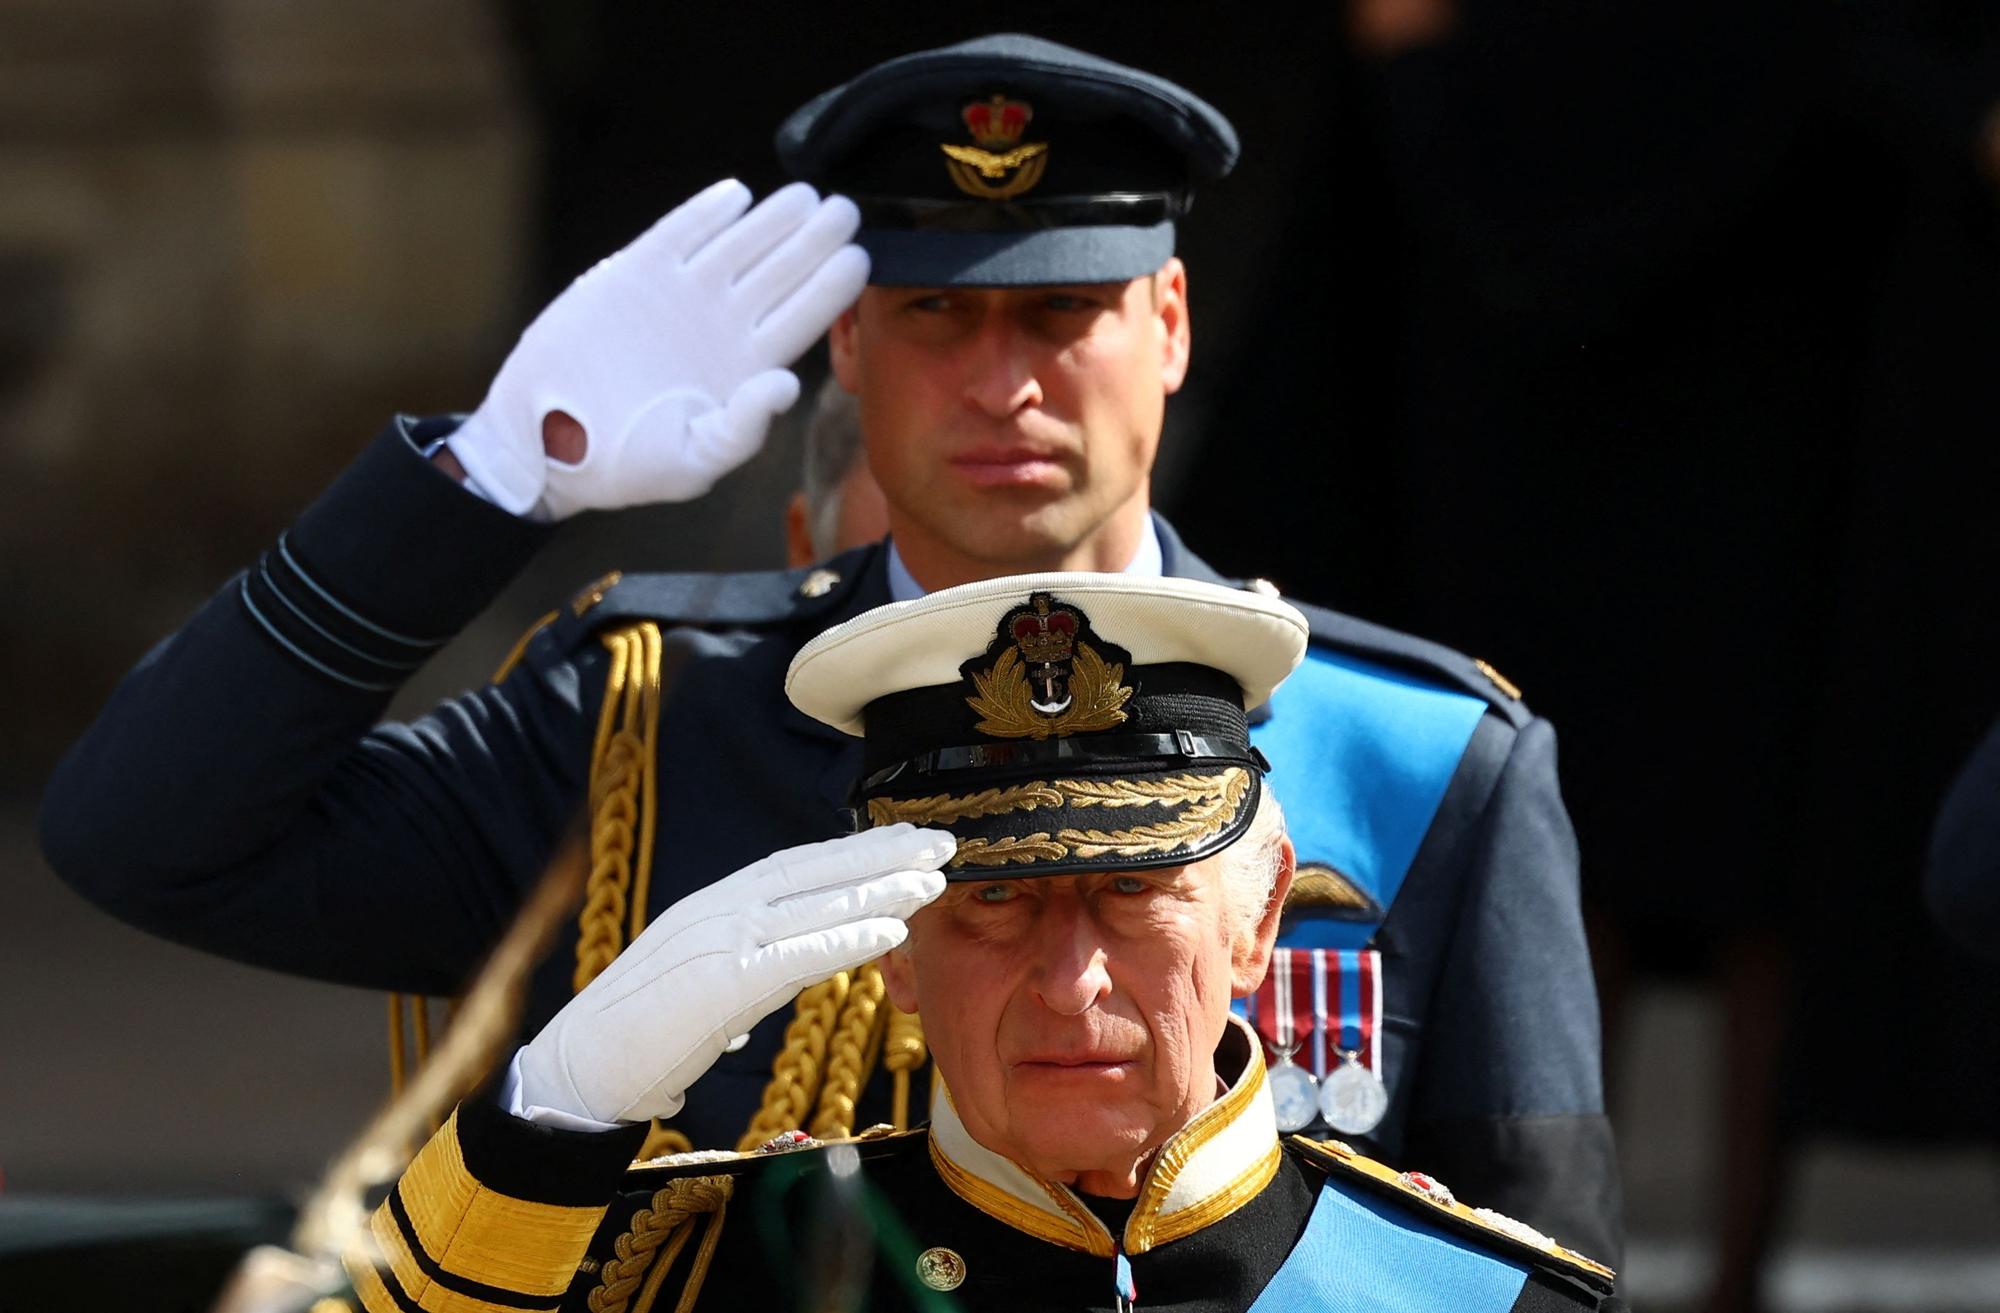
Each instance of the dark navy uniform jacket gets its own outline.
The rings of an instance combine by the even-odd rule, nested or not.
[[[502,683],[448,701],[415,723],[376,725],[392,691],[524,566],[549,530],[504,513],[442,477],[417,451],[450,422],[400,419],[261,558],[137,665],[51,779],[42,807],[43,845],[54,868],[83,895],[139,928],[238,960],[354,985],[437,994],[454,993],[503,930],[583,803],[608,658],[595,632],[638,616],[660,620],[665,634],[652,909],[777,849],[841,834],[860,745],[795,710],[781,692],[787,663],[811,635],[888,600],[884,548],[870,545],[827,563],[840,582],[806,597],[805,572],[635,577],[560,611]],[[1557,788],[1553,731],[1455,652],[1310,607],[1312,653],[1254,734],[1278,764],[1270,783],[1285,804],[1302,862],[1322,859],[1379,895],[1388,912],[1369,942],[1383,954],[1382,1074],[1392,1097],[1386,1120],[1361,1146],[1379,1158],[1433,1172],[1458,1190],[1614,1264],[1620,1250],[1619,1191],[1601,1087],[1597,1002],[1579,912],[1576,846]],[[756,1106],[786,1019],[781,1012],[713,1071],[677,1124],[699,1144],[732,1144]],[[532,1030],[566,999],[572,962],[564,951],[540,972],[526,1025]],[[1159,524],[1167,573],[1217,578]],[[1302,749],[1316,764],[1286,777],[1287,762]]]
[[[1044,1180],[978,1143],[940,1095],[928,1129],[747,1154],[689,1154],[630,1166],[644,1127],[585,1133],[531,1125],[478,1098],[463,1104],[414,1159],[373,1217],[379,1262],[347,1258],[357,1302],[370,1313],[405,1313],[448,1291],[454,1313],[638,1307],[628,1293],[643,1281],[660,1291],[653,1308],[748,1310],[866,1308],[881,1313],[1142,1309],[1174,1313],[1295,1313],[1444,1310],[1454,1313],[1624,1313],[1607,1269],[1412,1175],[1364,1158],[1342,1142],[1278,1138],[1260,1064],[1238,1076],[1225,1051],[1251,1043],[1240,1030],[1216,1054],[1228,1089],[1146,1163],[1134,1199],[1099,1199]]]

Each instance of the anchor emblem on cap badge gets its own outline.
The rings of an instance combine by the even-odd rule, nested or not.
[[[1043,739],[1104,730],[1126,721],[1124,707],[1134,691],[1124,681],[1123,663],[1105,659],[1085,637],[1089,627],[1088,617],[1078,608],[1038,592],[1002,617],[989,666],[965,670],[974,692],[966,701],[979,716],[977,732],[997,737]]]

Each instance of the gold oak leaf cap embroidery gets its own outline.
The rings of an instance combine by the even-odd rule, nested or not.
[[[853,799],[862,825],[909,823],[948,829],[960,840],[948,876],[965,879],[1180,865],[1221,850],[1241,836],[1255,810],[1267,764],[1249,742],[1247,713],[1261,704],[1302,659],[1309,631],[1304,617],[1281,600],[1197,581],[1053,572],[985,581],[873,610],[810,641],[787,674],[787,694],[803,712],[863,740],[863,765]]]
[[[995,34],[887,60],[813,99],[788,118],[775,135],[779,158],[791,175],[855,199],[864,217],[858,241],[872,257],[871,282],[891,286],[1017,286],[1126,280],[1154,272],[1174,253],[1176,221],[1188,212],[1195,188],[1226,177],[1238,159],[1238,139],[1228,119],[1196,94],[1157,75],[1029,35]]]

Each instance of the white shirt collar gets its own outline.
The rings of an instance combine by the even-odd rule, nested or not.
[[[1142,537],[1133,557],[1119,573],[1137,578],[1158,578],[1164,571],[1163,552],[1152,515],[1145,516]],[[908,570],[892,537],[889,541],[887,568],[888,583],[892,601],[903,602],[923,597],[927,592]]]

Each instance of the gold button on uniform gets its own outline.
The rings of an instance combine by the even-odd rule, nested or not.
[[[956,1251],[943,1247],[932,1247],[919,1255],[915,1263],[917,1275],[927,1288],[939,1291],[950,1291],[959,1287],[967,1276],[966,1262]]]

